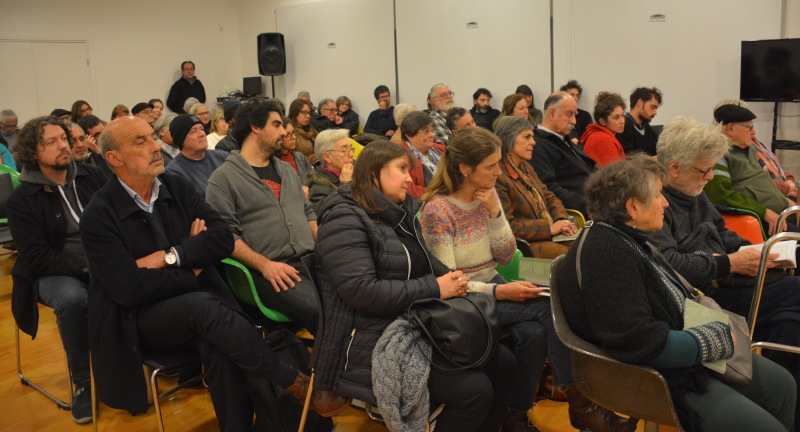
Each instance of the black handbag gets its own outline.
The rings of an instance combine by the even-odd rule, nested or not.
[[[417,300],[408,307],[407,319],[419,329],[429,340],[433,348],[434,354],[431,360],[431,366],[437,370],[453,372],[483,367],[494,355],[500,337],[500,329],[495,298],[486,294],[469,292],[466,296],[450,298],[446,300],[435,298]]]

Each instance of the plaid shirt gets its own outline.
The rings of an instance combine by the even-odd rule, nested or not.
[[[433,125],[434,137],[434,142],[440,143],[446,146],[453,137],[452,131],[447,127],[446,120],[444,116],[441,112],[437,110],[432,110],[430,114],[434,121]]]
[[[508,220],[515,237],[528,241],[535,256],[540,256],[541,248],[536,242],[551,241],[550,225],[545,215],[536,213],[534,200],[524,182],[517,173],[510,169],[507,161],[503,160],[500,165],[503,174],[497,179],[496,188],[505,215]],[[537,176],[532,166],[527,162],[522,162],[528,172],[532,184],[542,195],[552,220],[556,221],[567,217],[566,211],[560,200],[551,192],[547,188]]]

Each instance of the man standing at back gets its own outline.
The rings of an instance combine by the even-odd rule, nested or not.
[[[534,132],[536,144],[533,150],[533,156],[530,162],[541,180],[561,201],[566,208],[578,210],[586,214],[583,186],[586,179],[594,169],[595,162],[578,148],[568,137],[576,122],[577,102],[569,93],[560,91],[550,95],[546,100],[544,106],[544,118],[542,124],[536,127]]]
[[[172,86],[169,93],[167,101],[167,106],[174,112],[180,114],[185,113],[183,106],[187,98],[194,97],[201,103],[205,103],[206,99],[205,91],[202,82],[195,77],[195,64],[191,61],[185,61],[181,63],[182,77],[177,80]]]
[[[252,99],[242,103],[235,116],[234,134],[237,142],[241,143],[241,151],[233,151],[220,168],[211,175],[206,190],[206,200],[233,229],[234,247],[232,257],[250,268],[256,288],[264,305],[285,314],[313,332],[316,328],[319,307],[311,280],[300,260],[302,256],[313,252],[317,225],[315,212],[305,197],[300,179],[288,163],[279,160],[278,156],[282,150],[283,139],[286,134],[282,120],[285,107],[277,100]]]
[[[20,185],[11,196],[7,206],[10,230],[18,251],[18,257],[11,272],[13,281],[12,311],[20,329],[35,338],[38,326],[38,300],[53,308],[72,379],[76,390],[72,398],[71,416],[76,423],[91,422],[92,410],[90,393],[89,358],[88,293],[89,273],[79,230],[79,223],[92,196],[107,182],[100,170],[88,164],[76,164],[72,157],[68,130],[62,122],[53,117],[40,117],[29,121],[20,132],[16,148],[21,168]]]
[[[651,156],[656,155],[656,147],[658,139],[657,135],[650,125],[650,123],[657,114],[658,109],[662,102],[662,94],[660,90],[654,87],[650,88],[641,87],[635,89],[630,96],[630,112],[626,114],[624,131],[616,136],[622,146],[625,153],[643,152]]]

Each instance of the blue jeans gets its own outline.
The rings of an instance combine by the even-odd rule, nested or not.
[[[514,353],[517,363],[516,383],[509,406],[513,411],[527,411],[532,406],[546,357],[549,357],[555,386],[561,387],[573,385],[569,351],[556,334],[552,319],[549,297],[540,297],[522,302],[498,301],[498,317],[504,330],[509,332],[514,343]],[[496,275],[490,282],[500,284],[508,283],[500,275]]]
[[[67,276],[49,276],[38,279],[38,291],[40,300],[54,309],[58,329],[67,358],[72,380],[78,388],[89,384],[89,354],[88,309],[88,293],[87,284],[79,279]]]

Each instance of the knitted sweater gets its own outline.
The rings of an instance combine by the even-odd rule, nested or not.
[[[589,156],[600,166],[606,165],[612,162],[625,159],[625,153],[620,143],[613,132],[606,127],[596,124],[590,124],[580,139],[581,144],[584,146],[583,151]]]
[[[432,254],[448,267],[463,271],[466,276],[470,277],[469,290],[491,294],[494,284],[487,283],[497,274],[495,267],[498,262],[505,265],[511,261],[516,251],[516,243],[510,227],[502,211],[498,217],[492,219],[480,201],[476,200],[471,203],[464,203],[452,197],[437,195],[424,206],[420,214],[420,221],[425,242]]]

